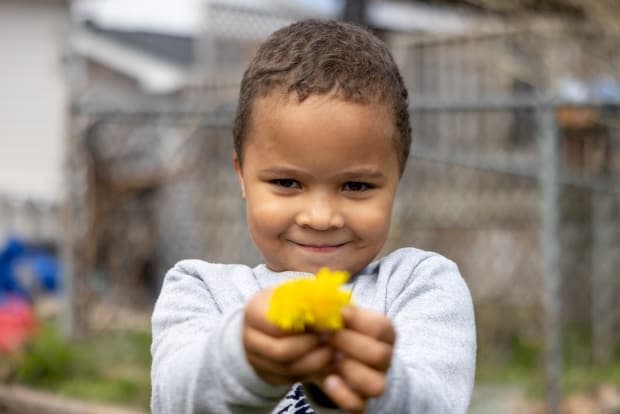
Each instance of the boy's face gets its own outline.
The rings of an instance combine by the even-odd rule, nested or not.
[[[329,96],[311,96],[301,103],[277,96],[269,96],[255,100],[244,147],[242,164],[235,156],[234,163],[247,205],[247,220],[251,236],[264,257],[268,267],[275,271],[293,270],[314,273],[325,266],[335,270],[348,270],[352,275],[364,268],[380,251],[388,235],[393,202],[399,179],[399,167],[393,138],[396,133],[394,118],[386,105],[353,103]]]

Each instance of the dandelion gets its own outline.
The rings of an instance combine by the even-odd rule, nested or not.
[[[341,329],[343,325],[341,313],[342,308],[351,302],[351,292],[339,288],[349,279],[349,274],[344,271],[331,271],[327,268],[323,268],[311,279],[298,279],[284,283],[275,288],[272,296],[266,318],[284,331],[302,331],[307,328],[313,328],[319,331],[333,331]]]

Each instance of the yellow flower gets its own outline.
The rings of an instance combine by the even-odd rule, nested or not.
[[[351,302],[351,292],[340,289],[340,286],[348,281],[349,275],[346,271],[332,271],[324,267],[311,279],[299,279],[286,282],[276,287],[271,298],[266,318],[284,331],[301,331],[310,327],[320,331],[328,330],[333,331],[341,329],[343,325],[341,309]]]

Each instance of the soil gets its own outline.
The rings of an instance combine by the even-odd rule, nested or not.
[[[33,390],[25,387],[13,385],[4,385],[0,384],[0,414],[146,414],[146,412],[142,412],[125,408],[94,403],[73,400],[65,398],[49,393]]]

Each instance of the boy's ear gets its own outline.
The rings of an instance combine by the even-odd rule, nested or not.
[[[232,161],[237,177],[239,181],[242,195],[242,198],[245,199],[245,187],[240,160],[236,151],[233,151]]]

